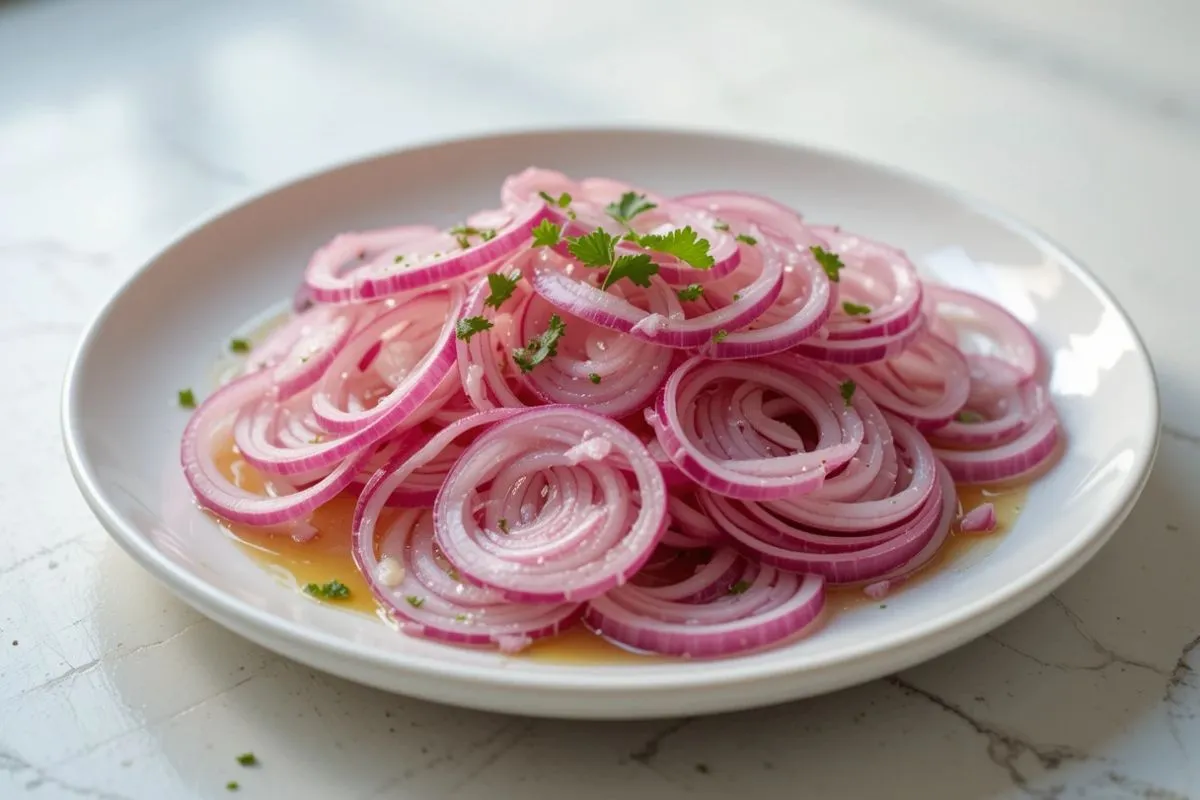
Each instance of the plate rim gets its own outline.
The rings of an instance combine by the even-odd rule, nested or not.
[[[581,125],[506,129],[494,132],[432,138],[318,166],[299,175],[244,194],[237,200],[200,214],[164,242],[113,290],[85,327],[69,358],[61,394],[60,424],[67,461],[81,494],[107,533],[151,575],[186,602],[237,633],[278,652],[280,639],[300,648],[316,648],[324,658],[314,661],[288,647],[288,656],[366,683],[371,681],[329,665],[341,660],[362,661],[377,669],[492,689],[529,689],[580,692],[590,696],[738,686],[783,679],[805,672],[842,671],[815,689],[790,692],[792,698],[829,691],[891,673],[947,651],[1018,615],[1049,594],[1086,564],[1112,536],[1130,512],[1147,483],[1161,442],[1161,398],[1153,362],[1141,334],[1112,292],[1081,261],[1035,227],[970,194],[909,171],[843,151],[782,138],[751,135],[719,129],[682,126]],[[165,255],[195,233],[265,198],[339,171],[436,148],[508,139],[583,136],[688,138],[770,148],[848,163],[940,194],[1018,234],[1060,262],[1066,270],[1115,310],[1132,335],[1139,368],[1153,403],[1138,439],[1147,443],[1136,451],[1132,475],[1110,516],[1085,535],[1078,535],[1015,583],[963,605],[936,621],[907,626],[884,647],[856,645],[816,656],[813,664],[795,664],[785,660],[756,663],[733,658],[707,662],[712,669],[680,670],[672,663],[631,666],[527,664],[520,671],[451,662],[433,655],[384,651],[322,632],[243,602],[170,560],[108,501],[84,452],[82,424],[78,426],[78,380],[98,334],[118,301]],[[755,706],[755,701],[716,698],[693,704],[708,711]],[[453,703],[439,692],[412,692]],[[483,698],[472,698],[472,707],[489,707]],[[571,716],[629,716],[566,712]],[[871,662],[851,670],[855,659]]]

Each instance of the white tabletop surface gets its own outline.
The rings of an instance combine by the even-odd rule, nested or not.
[[[1200,4],[1189,0],[801,0],[540,2],[82,1],[0,3],[0,373],[6,376],[0,407],[6,421],[0,484],[0,797],[129,798],[228,797],[232,779],[246,798],[754,798],[1200,797],[1200,527],[1200,347],[1193,330],[1200,288]],[[733,715],[639,723],[547,722],[458,710],[392,696],[316,673],[240,640],[175,600],[109,541],[74,488],[58,442],[58,393],[66,360],[84,323],[120,281],[186,222],[277,182],[349,157],[441,137],[523,127],[586,123],[653,123],[735,130],[823,145],[894,164],[975,193],[1028,219],[1089,264],[1125,306],[1149,343],[1162,385],[1166,427],[1159,459],[1143,499],[1111,544],[1075,578],[1034,610],[963,649],[897,676],[822,698]],[[235,755],[255,751],[262,765],[242,768]]]

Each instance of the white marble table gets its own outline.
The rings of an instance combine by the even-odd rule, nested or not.
[[[239,797],[435,798],[1027,797],[1200,798],[1200,580],[1200,418],[1200,349],[1192,332],[1199,289],[1200,5],[1190,0],[852,0],[592,3],[586,12],[567,2],[65,1],[0,4],[0,374],[7,376],[0,403],[6,422],[0,479],[0,797],[133,798],[229,797],[226,781],[239,781]],[[64,363],[81,327],[109,291],[178,227],[203,213],[286,178],[344,158],[431,138],[506,128],[599,122],[646,122],[727,129],[813,142],[919,171],[1009,207],[1065,243],[1113,289],[1146,336],[1162,381],[1166,426],[1160,457],[1143,500],[1109,547],[1054,596],[993,635],[901,675],[819,699],[722,717],[619,724],[544,722],[450,709],[363,689],[276,657],[206,621],[167,593],[110,542],[74,490],[58,444],[57,400]],[[233,758],[253,749],[262,766],[241,768]]]

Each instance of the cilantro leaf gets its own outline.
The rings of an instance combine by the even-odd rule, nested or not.
[[[852,403],[852,399],[856,390],[856,383],[852,380],[846,380],[840,384],[839,389],[846,407],[850,407]]]
[[[679,299],[686,301],[694,301],[700,298],[703,293],[703,286],[699,284],[691,284],[676,292]]]
[[[718,221],[713,223],[712,227],[718,231],[727,232],[730,230],[730,225],[726,222],[722,221]]]
[[[739,580],[729,587],[728,593],[732,595],[738,595],[744,593],[749,589],[751,584],[747,581],[743,580]]]
[[[532,230],[533,244],[537,247],[551,247],[556,245],[560,242],[561,236],[561,227],[548,220],[544,220]]]
[[[590,373],[588,377],[590,381],[594,384],[600,384],[602,379],[600,375],[596,373]]]
[[[845,265],[837,254],[830,252],[819,246],[814,246],[810,247],[810,251],[824,270],[831,281],[835,282],[839,282],[839,272]]]
[[[485,299],[484,304],[498,310],[502,304],[512,296],[521,277],[520,273],[515,273],[511,276],[500,273],[494,273],[487,276],[490,292],[489,296]]]
[[[410,595],[405,598],[409,605],[415,608],[419,608],[423,606],[426,598],[414,595]]]
[[[560,208],[566,208],[572,201],[572,197],[569,193],[563,192],[556,198],[544,191],[539,191],[538,194],[548,205],[556,206]]]
[[[249,353],[252,348],[251,342],[249,340],[242,338],[234,338],[229,343],[229,348],[231,352],[239,354]]]
[[[473,335],[491,329],[494,324],[482,316],[474,316],[461,319],[456,325],[456,337],[461,340],[469,342]]]
[[[753,237],[746,234],[739,234],[734,238],[738,241],[752,246],[757,244],[757,239]]]
[[[962,410],[955,417],[956,421],[969,424],[977,424],[985,421],[985,417],[978,412],[969,410]]]
[[[405,260],[405,254],[399,254],[394,257],[394,263],[399,264]]]
[[[637,285],[644,287],[650,287],[650,277],[658,273],[659,269],[658,265],[653,262],[649,255],[644,253],[635,255],[624,255],[618,258],[606,275],[601,288],[606,289],[620,279],[627,278]]]
[[[728,331],[724,329],[719,329],[713,336],[713,341],[717,343],[724,341],[728,335]]]
[[[601,228],[597,228],[592,233],[571,239],[568,246],[570,253],[584,265],[591,267],[607,266],[613,263],[614,256],[615,240],[608,232]]]
[[[565,325],[558,315],[552,315],[549,320],[547,330],[539,336],[533,338],[522,348],[515,349],[512,354],[513,362],[525,373],[530,372],[534,367],[557,354],[556,348],[559,340],[565,332]]]
[[[709,254],[710,243],[705,239],[699,238],[698,234],[689,225],[661,235],[657,234],[643,235],[637,238],[637,242],[646,249],[671,255],[697,269],[708,270],[714,265],[714,258]]]
[[[606,208],[606,212],[616,220],[626,224],[638,215],[657,207],[655,203],[648,200],[644,194],[638,194],[631,191],[623,194],[619,201],[609,204]]]
[[[189,388],[178,390],[178,403],[180,407],[188,409],[194,409],[196,406],[196,399],[193,390]]]
[[[314,583],[308,583],[305,587],[304,591],[312,596],[330,600],[345,599],[350,596],[350,589],[339,581],[335,579],[325,584],[321,585]]]
[[[861,316],[871,314],[871,308],[866,305],[857,304],[849,301],[842,302],[842,309],[847,315],[854,316]]]
[[[449,230],[450,234],[455,236],[458,244],[461,249],[466,249],[472,245],[470,237],[475,236],[479,237],[483,242],[489,241],[497,235],[496,229],[481,229],[470,226],[459,225],[454,227]]]
[[[228,781],[225,787],[228,791],[238,791],[240,787],[239,783],[236,781]]]
[[[258,763],[257,757],[251,752],[247,752],[237,756],[236,761],[243,766],[256,766]]]

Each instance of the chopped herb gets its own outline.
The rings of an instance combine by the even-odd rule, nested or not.
[[[824,270],[831,281],[835,282],[839,282],[839,272],[845,265],[837,254],[830,252],[819,246],[811,246],[810,251]]]
[[[643,253],[635,255],[623,255],[618,258],[606,275],[601,288],[606,289],[620,279],[627,278],[637,285],[644,287],[650,287],[650,277],[658,273],[659,269],[648,254]]]
[[[724,341],[728,337],[728,332],[724,329],[719,329],[713,336],[713,341],[717,343]]]
[[[484,304],[498,310],[502,304],[512,296],[521,277],[520,273],[515,273],[511,276],[500,273],[494,273],[487,276],[490,292],[489,296],[484,300]]]
[[[541,247],[551,247],[556,245],[560,242],[561,236],[561,227],[548,220],[544,220],[532,230],[533,242],[534,246]]]
[[[530,372],[534,367],[557,354],[556,348],[558,341],[565,332],[565,325],[557,314],[550,316],[547,329],[544,333],[531,339],[523,348],[515,349],[512,354],[513,362],[525,373]]]
[[[455,568],[451,567],[447,572],[449,578],[455,581],[461,582],[460,576],[458,572]]]
[[[742,298],[740,293],[734,293],[732,296],[732,300],[734,301],[738,301]]]
[[[228,781],[225,787],[227,791],[238,791],[240,787],[238,781]]]
[[[647,200],[646,196],[631,191],[623,194],[619,201],[609,204],[606,208],[606,212],[615,219],[623,224],[627,224],[638,215],[657,207],[652,201]]]
[[[406,255],[400,254],[394,257],[394,263],[399,264],[403,262]]]
[[[739,580],[730,586],[728,592],[732,595],[739,595],[746,592],[750,588],[751,584],[745,580]]]
[[[485,242],[490,241],[496,237],[497,233],[496,229],[482,229],[479,234],[480,238]]]
[[[247,752],[237,756],[236,760],[240,765],[248,767],[253,766],[257,766],[259,763],[255,755],[251,752]]]
[[[734,238],[738,241],[752,246],[757,244],[757,239],[753,237],[746,234],[739,234]]]
[[[703,286],[699,284],[691,284],[682,289],[677,291],[677,295],[680,300],[689,301],[694,301],[700,298],[703,293]]]
[[[454,619],[458,622],[465,622],[468,620],[468,616],[465,614],[457,614]]]
[[[602,379],[600,375],[596,373],[590,373],[588,377],[590,381],[594,384],[600,384]]]
[[[321,443],[324,439],[324,434],[318,433],[310,439],[310,444],[317,444]]]
[[[230,341],[229,346],[230,351],[234,353],[242,354],[250,352],[252,346],[249,340],[242,338],[235,338]]]
[[[568,248],[571,254],[585,266],[594,267],[607,266],[613,263],[614,258],[615,238],[602,228],[597,228],[592,233],[569,240]]]
[[[336,600],[345,599],[350,596],[350,589],[336,579],[322,585],[314,583],[308,583],[305,587],[304,591],[312,596],[329,600]]]
[[[881,609],[885,609],[887,608],[887,604],[880,604],[879,608]]]
[[[847,315],[854,316],[861,316],[871,314],[871,308],[866,305],[857,304],[846,300],[842,305],[842,309]]]
[[[500,531],[505,534],[509,534],[509,524],[506,518],[500,518],[497,524]]]
[[[180,407],[191,409],[196,407],[196,401],[194,393],[191,388],[179,390],[178,395],[178,403]]]
[[[846,380],[840,384],[839,389],[846,407],[850,407],[852,403],[852,399],[856,389],[856,383],[852,380]]]
[[[716,221],[712,227],[718,231],[727,232],[730,230],[730,225],[723,221]]]
[[[425,601],[424,597],[414,595],[410,595],[405,598],[409,605],[415,608],[421,608]]]
[[[460,340],[469,342],[473,335],[493,328],[493,323],[482,316],[474,316],[461,319],[456,325],[456,337]]]
[[[697,269],[708,270],[714,265],[714,258],[709,254],[710,243],[705,239],[699,238],[698,234],[689,226],[669,231],[665,234],[648,234],[636,237],[636,241],[646,249],[671,255]]]
[[[572,197],[569,193],[563,192],[556,199],[544,191],[539,191],[538,194],[547,204],[562,208],[566,208],[572,201]]]
[[[465,250],[471,246],[471,243],[468,237],[464,235],[460,235],[455,238],[460,248]]]
[[[963,410],[958,413],[955,418],[958,422],[970,424],[975,424],[985,422],[985,417],[978,412],[970,410]]]

